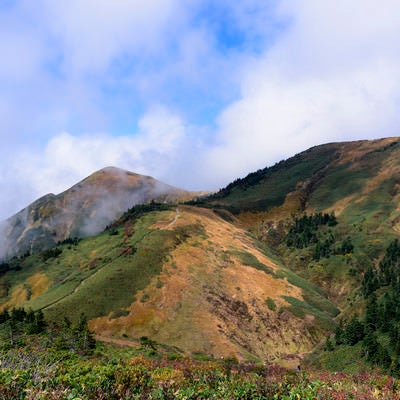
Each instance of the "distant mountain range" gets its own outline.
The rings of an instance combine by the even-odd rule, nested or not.
[[[363,289],[366,271],[377,271],[387,248],[400,234],[400,138],[387,138],[378,140],[328,144],[314,147],[291,158],[236,180],[217,193],[205,197],[168,186],[151,178],[112,168],[101,170],[59,195],[48,195],[38,200],[8,220],[5,236],[8,257],[0,268],[0,308],[20,306],[42,309],[48,318],[57,319],[67,316],[75,320],[82,311],[87,315],[91,329],[103,340],[134,340],[144,336],[175,348],[177,352],[196,353],[293,365],[334,332],[339,320],[348,321],[353,315],[363,319],[367,302]],[[376,295],[383,295],[383,288]]]

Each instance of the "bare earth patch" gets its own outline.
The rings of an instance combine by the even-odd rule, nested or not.
[[[105,336],[150,337],[158,342],[176,346],[189,353],[200,352],[219,357],[236,356],[240,359],[260,358],[266,362],[273,362],[286,356],[308,351],[316,340],[307,333],[306,327],[310,324],[309,317],[304,321],[295,317],[286,310],[288,304],[282,296],[290,296],[302,300],[301,290],[284,279],[272,276],[280,267],[260,251],[246,232],[219,218],[212,210],[181,206],[178,213],[168,212],[160,216],[160,223],[154,224],[153,229],[170,229],[201,224],[206,235],[195,235],[179,245],[170,253],[161,273],[143,290],[136,294],[137,299],[128,309],[129,315],[114,318],[110,315],[91,320],[89,326],[98,334]],[[240,252],[249,253],[272,272],[270,273],[243,264],[239,256]],[[274,301],[276,308],[273,312],[267,304],[267,298]]]

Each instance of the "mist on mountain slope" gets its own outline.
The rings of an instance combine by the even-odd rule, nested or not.
[[[113,167],[107,167],[91,175],[64,192],[57,195],[49,194],[39,199],[13,216],[0,223],[0,260],[35,252],[48,248],[70,237],[85,237],[97,234],[102,231],[111,223],[134,205],[146,203],[153,200],[160,202],[171,202],[192,197],[190,193],[173,187],[150,177],[140,175]]]

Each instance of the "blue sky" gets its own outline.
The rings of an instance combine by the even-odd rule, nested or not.
[[[212,190],[225,186],[232,180],[318,144],[335,141],[397,136],[399,131],[400,67],[400,5],[399,1],[345,0],[328,1],[311,0],[145,0],[0,0],[0,135],[3,151],[0,167],[0,218],[6,218],[37,198],[49,192],[58,193],[100,168],[111,165],[152,176],[173,185],[189,189]]]

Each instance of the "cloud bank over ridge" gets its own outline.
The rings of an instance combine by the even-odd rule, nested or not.
[[[399,2],[386,0],[378,6],[373,0],[338,1],[333,5],[315,0],[278,0],[274,1],[246,0],[236,3],[229,2],[160,0],[110,2],[105,0],[63,1],[38,0],[34,3],[22,0],[4,2],[0,7],[0,51],[4,60],[0,66],[0,134],[3,150],[3,162],[0,167],[1,216],[5,218],[46,192],[60,192],[97,169],[111,165],[153,176],[170,184],[189,189],[217,189],[237,177],[290,156],[311,146],[327,142],[398,135],[400,86]]]

